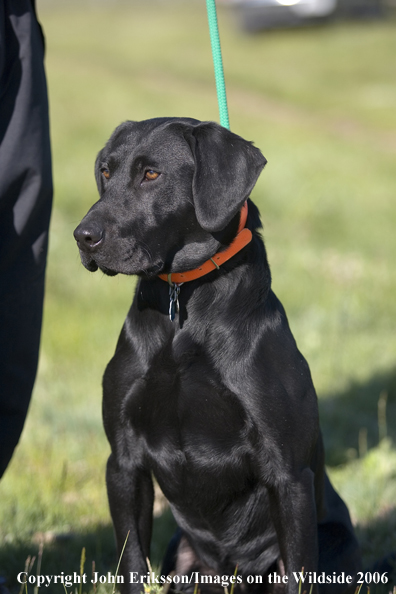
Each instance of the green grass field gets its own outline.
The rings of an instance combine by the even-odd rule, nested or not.
[[[295,337],[310,365],[319,398],[329,475],[348,504],[361,541],[365,562],[369,563],[396,548],[396,277],[394,266],[396,251],[396,24],[395,20],[330,24],[326,26],[267,32],[248,37],[238,30],[229,11],[221,10],[219,16],[232,130],[258,145],[269,161],[252,195],[261,211],[275,291],[285,305]],[[0,574],[7,575],[12,592],[20,591],[15,576],[24,569],[27,556],[36,556],[43,542],[42,574],[79,572],[81,549],[87,548],[86,572],[90,573],[93,561],[98,572],[115,571],[116,557],[105,491],[104,470],[109,451],[101,423],[101,375],[111,356],[134,290],[134,278],[89,273],[81,266],[72,231],[97,197],[93,174],[94,157],[120,121],[165,116],[191,116],[202,120],[218,118],[205,6],[203,1],[176,2],[53,2],[43,0],[37,4],[47,40],[47,69],[51,110],[55,190],[40,367],[28,420],[18,449],[0,485]],[[166,511],[156,517],[152,563],[157,565],[174,523]],[[62,593],[59,585],[44,591]]]

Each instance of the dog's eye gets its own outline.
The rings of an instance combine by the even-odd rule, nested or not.
[[[102,167],[101,170],[101,172],[106,179],[109,179],[110,175],[109,169],[106,167]]]
[[[150,169],[145,172],[145,177],[144,175],[145,180],[150,181],[154,180],[158,178],[160,174],[159,173],[155,171]]]

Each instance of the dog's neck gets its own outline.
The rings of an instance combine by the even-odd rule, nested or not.
[[[228,247],[224,251],[218,252],[197,268],[180,273],[159,274],[159,278],[169,283],[169,319],[173,322],[175,318],[175,313],[179,311],[179,302],[178,298],[180,290],[180,286],[186,282],[192,281],[202,277],[216,269],[229,260],[251,242],[252,238],[252,233],[249,229],[245,227],[248,213],[248,205],[246,200],[240,212],[240,220],[237,235]]]
[[[226,262],[252,241],[252,232],[245,227],[248,213],[248,205],[246,200],[241,210],[240,219],[237,235],[228,247],[223,251],[217,253],[195,269],[180,273],[160,274],[159,278],[169,283],[170,287],[179,286],[182,284],[202,277],[216,269],[219,269],[222,264]]]

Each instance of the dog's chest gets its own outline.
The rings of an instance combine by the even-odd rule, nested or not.
[[[232,477],[245,476],[251,466],[253,425],[242,401],[222,384],[204,350],[197,348],[191,348],[175,354],[172,350],[161,352],[154,360],[130,403],[130,420],[135,433],[143,441],[145,452],[151,467],[160,482],[167,482],[170,475],[174,484],[183,483],[185,489],[189,483],[196,485],[198,475],[200,483],[218,481],[221,476]]]

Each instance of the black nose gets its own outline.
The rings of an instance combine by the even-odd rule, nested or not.
[[[74,236],[78,244],[80,249],[89,251],[93,251],[97,249],[102,242],[104,237],[104,231],[99,225],[95,223],[85,224],[81,223],[74,231]]]

